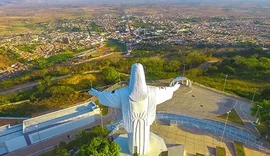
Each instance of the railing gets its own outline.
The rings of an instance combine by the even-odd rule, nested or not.
[[[193,129],[204,132],[204,133],[217,136],[221,136],[225,126],[225,124],[220,122],[214,121],[212,121],[208,119],[200,119],[187,116],[179,115],[164,113],[159,113],[156,118],[159,119],[172,120],[177,123],[177,125],[183,126],[187,128]],[[229,125],[227,125],[226,128],[224,135],[224,138],[229,138],[227,139],[238,141],[255,148],[268,153],[270,152],[267,148],[263,147],[263,143],[262,142],[257,140],[257,139],[253,134],[248,131],[244,129],[240,129],[240,128]]]

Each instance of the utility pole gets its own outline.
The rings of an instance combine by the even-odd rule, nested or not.
[[[225,78],[223,89],[223,93],[224,92],[227,80],[228,75],[226,75]]]
[[[103,132],[103,123],[102,110],[104,110],[100,108],[101,121],[102,130]]]
[[[121,77],[120,71],[118,77],[119,75],[119,82],[121,82],[121,78],[120,75]]]
[[[257,118],[256,120],[256,124],[258,124],[259,120],[258,118],[257,117],[260,107],[261,108],[263,107],[259,105],[257,105],[258,109],[257,109],[255,117]]]
[[[182,64],[184,65],[183,72],[183,78],[185,75],[185,68],[186,64]]]
[[[254,91],[251,103],[252,106],[254,101],[254,100],[257,89],[258,88],[254,88]]]
[[[204,106],[202,105],[199,106],[202,108],[202,117],[204,113]]]
[[[230,112],[231,114],[231,111],[228,111],[227,114],[227,116],[224,128],[221,139],[221,143],[222,142],[224,135],[227,123],[229,115]]]

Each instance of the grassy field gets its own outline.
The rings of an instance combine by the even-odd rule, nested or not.
[[[221,147],[216,146],[218,147],[216,147],[216,152],[217,156],[226,156],[226,152],[225,148]]]
[[[114,48],[114,52],[123,52],[127,50],[127,46],[119,41],[114,39],[109,39],[108,43],[107,43],[106,47],[113,47]]]
[[[3,56],[0,55],[0,69],[2,68],[6,68],[9,67],[13,62],[14,64],[14,61],[7,57]]]
[[[230,121],[234,123],[241,124],[239,125],[244,125],[243,121],[241,119],[237,113],[234,108],[230,111],[232,112],[229,114],[228,121]],[[227,113],[223,114],[217,117],[224,119],[225,121],[227,117]]]
[[[235,142],[234,146],[235,144],[236,154],[238,156],[245,156],[246,155],[243,147],[242,143],[238,142]]]
[[[230,93],[243,97],[244,97],[251,100],[254,92],[254,88],[259,88],[255,97],[255,101],[257,101],[258,96],[260,95],[259,92],[260,91],[265,87],[268,86],[270,86],[270,83],[266,81],[261,81],[259,80],[256,82],[252,80],[246,80],[239,78],[233,77],[235,78],[229,77],[228,77],[225,89],[224,91]],[[213,77],[204,76],[200,76],[193,79],[194,81],[202,84],[209,87],[214,88],[218,90],[223,90],[225,76],[223,77],[217,77],[211,76]],[[189,76],[187,72],[187,77],[189,77]]]
[[[37,5],[30,5],[32,4],[25,6],[20,5],[14,6],[3,6],[1,7],[1,11],[5,13],[0,14],[0,34],[20,33],[24,33],[30,31],[35,31],[39,32],[43,30],[44,30],[44,28],[37,25],[36,26],[37,23],[48,22],[52,22],[57,19],[75,19],[81,17],[92,17],[95,7],[94,5],[88,6],[79,6],[80,9],[71,5],[63,7],[64,6],[59,6],[41,7]]]
[[[20,45],[15,48],[17,48],[22,51],[29,52],[33,53],[36,49],[38,45],[34,44],[26,44],[24,45]]]

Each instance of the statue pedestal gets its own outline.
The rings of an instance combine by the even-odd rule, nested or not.
[[[144,155],[139,155],[142,156],[158,156],[163,152],[165,153],[162,155],[166,156],[167,154],[166,155],[167,148],[165,143],[163,139],[155,134],[151,132],[150,137],[150,149],[149,153],[148,153]],[[121,148],[120,156],[132,156],[134,155],[130,153],[128,149],[128,143],[127,134],[123,134],[119,136],[113,141],[116,142]]]

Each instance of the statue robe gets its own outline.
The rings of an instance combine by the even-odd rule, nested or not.
[[[98,98],[100,103],[107,106],[121,109],[123,118],[123,125],[128,133],[128,142],[129,150],[132,154],[136,153],[141,154],[146,154],[150,149],[150,126],[155,119],[156,113],[156,106],[172,98],[174,92],[179,86],[176,88],[175,86],[171,87],[156,87],[147,85],[147,96],[143,100],[137,101],[133,101],[130,97],[130,92],[129,87],[125,87],[117,90],[100,92],[98,94]]]

